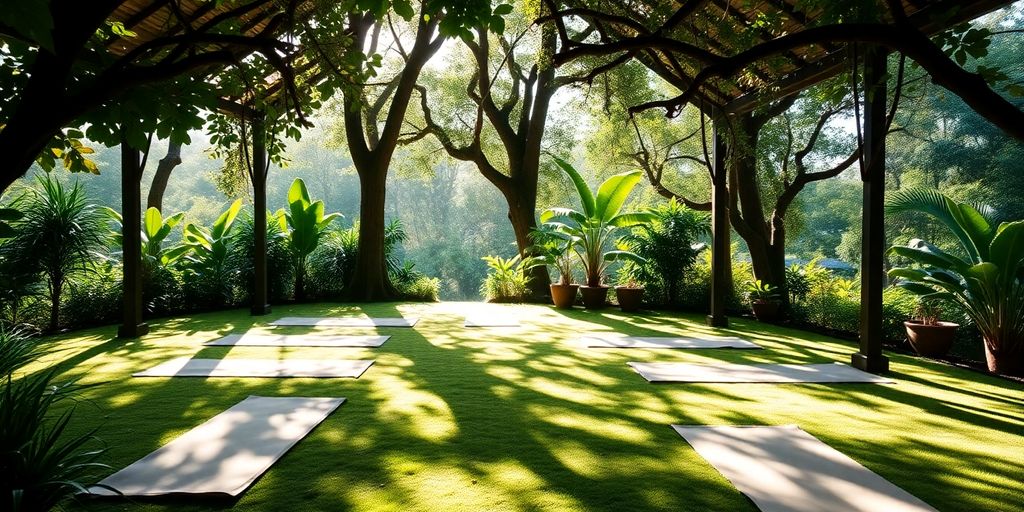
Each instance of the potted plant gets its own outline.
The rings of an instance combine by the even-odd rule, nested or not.
[[[623,283],[615,287],[617,300],[620,308],[623,312],[633,312],[638,311],[641,307],[644,291],[643,286],[631,275],[627,275],[624,280],[619,281]]]
[[[907,246],[893,246],[888,252],[913,262],[916,266],[895,268],[889,271],[889,277],[898,280],[897,284],[925,300],[945,301],[964,311],[981,330],[989,371],[1017,376],[1024,375],[1024,293],[1024,221],[1004,222],[996,226],[991,210],[957,202],[935,190],[914,189],[895,193],[885,206],[888,213],[910,212],[928,214],[945,226],[961,246],[958,254],[947,252],[922,240],[912,239]]]
[[[563,236],[548,225],[542,225],[532,231],[531,236],[534,242],[532,250],[538,263],[551,265],[555,267],[559,275],[558,281],[549,285],[553,303],[557,308],[570,309],[574,306],[578,291],[579,285],[573,283],[571,251],[572,238]]]
[[[914,318],[904,322],[910,344],[919,355],[936,358],[946,356],[952,345],[958,324],[938,320],[939,309],[933,301],[921,301],[915,311]]]
[[[578,257],[584,268],[585,284],[579,287],[585,306],[589,309],[603,308],[607,299],[608,286],[602,283],[608,263],[619,260],[627,260],[642,263],[643,259],[629,251],[608,248],[615,239],[615,234],[621,229],[648,223],[654,219],[650,212],[621,213],[621,209],[629,195],[641,179],[641,171],[636,171],[614,175],[601,183],[595,194],[589,187],[578,171],[565,161],[555,157],[555,162],[571,179],[580,197],[582,211],[565,208],[551,208],[542,213],[540,220],[546,229],[558,234]]]
[[[747,297],[750,302],[753,314],[759,321],[766,322],[774,321],[778,316],[781,303],[779,297],[776,286],[766,283],[759,279],[751,281],[747,284]]]

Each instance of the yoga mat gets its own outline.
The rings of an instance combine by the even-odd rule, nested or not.
[[[936,512],[932,507],[804,431],[795,426],[686,426],[672,425],[674,429],[702,456],[763,512],[811,512],[832,511],[855,512]]]
[[[351,327],[413,327],[417,322],[418,318],[378,318],[356,317],[284,317],[271,322],[271,325],[280,326],[328,326]]]
[[[237,496],[245,490],[291,448],[344,402],[344,398],[272,397],[251,396],[101,481],[100,485],[112,487],[125,496],[154,496],[180,493]],[[95,485],[89,491],[95,495],[114,496],[119,494]]]
[[[752,342],[736,337],[695,336],[671,337],[611,336],[603,335],[589,335],[581,338],[580,343],[587,347],[594,348],[640,348],[644,349],[661,348],[686,349],[733,348],[746,349],[757,349],[762,348]]]
[[[280,378],[303,377],[328,378],[338,378],[343,377],[358,378],[373,364],[373,360],[313,360],[291,359],[280,360],[270,359],[194,359],[186,357],[171,360],[139,373],[135,373],[132,377],[259,377]]]
[[[264,334],[247,333],[228,335],[216,340],[203,343],[207,346],[253,346],[276,347],[378,347],[388,340],[391,336],[360,336],[306,335]]]
[[[868,373],[840,363],[826,364],[757,364],[751,365],[722,363],[717,364],[659,363],[628,362],[628,364],[649,382],[729,383],[893,383],[890,379]]]
[[[464,327],[520,327],[521,325],[518,319],[514,318],[506,318],[499,316],[474,316],[465,318]]]

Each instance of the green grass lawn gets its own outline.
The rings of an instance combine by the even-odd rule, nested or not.
[[[270,317],[255,318],[240,310],[156,321],[150,334],[138,341],[115,340],[113,327],[82,331],[52,339],[51,361],[63,365],[65,376],[100,384],[87,391],[75,414],[75,430],[96,428],[109,449],[105,462],[118,470],[250,395],[343,396],[349,400],[283,458],[235,502],[194,497],[146,500],[89,501],[70,507],[79,510],[205,510],[230,508],[241,511],[364,510],[640,510],[745,511],[755,508],[670,428],[670,424],[796,425],[940,510],[1024,510],[1024,390],[1021,385],[908,356],[890,355],[894,385],[649,384],[625,364],[629,361],[792,363],[848,362],[853,345],[826,337],[735,318],[728,334],[742,334],[766,350],[663,350],[579,349],[569,343],[578,333],[600,331],[639,335],[660,335],[708,332],[697,315],[621,314],[617,310],[564,312],[542,306],[502,306],[525,320],[522,329],[463,329],[459,307],[480,307],[464,303],[433,304],[313,305],[278,307]],[[233,331],[240,332],[285,315],[359,314],[419,316],[415,329],[383,328],[393,338],[378,349],[202,347],[202,343]],[[179,356],[275,358],[371,358],[377,361],[360,379],[132,378],[129,374]],[[372,334],[373,329],[345,329],[345,333]],[[308,332],[307,328],[291,327],[279,331]]]

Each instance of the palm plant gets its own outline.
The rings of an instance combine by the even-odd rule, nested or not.
[[[904,257],[914,263],[915,267],[904,267],[891,269],[888,276],[899,280],[898,285],[928,301],[935,300],[954,304],[963,310],[978,326],[984,340],[989,369],[994,372],[1016,375],[1024,375],[1024,221],[1004,222],[996,226],[990,209],[957,202],[936,190],[916,189],[896,193],[887,203],[886,210],[892,213],[916,212],[929,215],[948,229],[960,245],[960,254],[949,253],[923,240],[913,239],[905,246],[893,246],[888,253]]]
[[[340,217],[339,213],[324,214],[325,207],[321,200],[311,201],[306,187],[302,179],[296,178],[289,189],[287,199],[289,206],[287,210],[281,209],[277,215],[282,223],[282,231],[287,232],[287,240],[294,259],[295,283],[295,295],[297,300],[303,300],[305,288],[304,283],[308,257],[317,247],[323,234],[334,219]]]
[[[38,177],[39,187],[30,189],[28,193],[15,200],[15,205],[22,215],[13,225],[16,232],[4,245],[4,250],[11,261],[18,267],[30,273],[42,273],[45,277],[50,304],[49,330],[56,330],[59,324],[61,297],[69,278],[74,272],[87,269],[94,258],[102,258],[97,251],[103,249],[106,242],[105,215],[100,208],[89,202],[84,190],[77,181],[68,189],[50,175]]]
[[[481,293],[488,302],[518,302],[523,300],[529,292],[528,286],[530,278],[525,271],[537,264],[537,260],[530,257],[524,259],[518,254],[511,258],[503,258],[499,256],[486,256],[482,258],[487,264],[490,270],[481,287]]]
[[[33,512],[49,510],[71,495],[86,491],[85,485],[96,480],[96,473],[108,467],[96,462],[105,450],[85,448],[94,438],[94,431],[75,436],[67,432],[74,410],[72,406],[54,418],[51,412],[55,406],[68,399],[77,387],[74,383],[54,384],[55,368],[15,377],[16,372],[41,355],[37,343],[17,330],[0,330],[0,510]]]
[[[540,220],[549,228],[571,242],[571,246],[583,265],[587,287],[599,287],[608,264],[618,260],[641,262],[645,261],[631,251],[618,249],[610,249],[619,230],[648,223],[654,220],[655,216],[649,212],[639,212],[621,213],[621,209],[629,195],[641,179],[642,174],[639,170],[611,176],[599,186],[596,194],[591,190],[577,170],[565,161],[555,157],[555,162],[571,179],[579,195],[583,211],[566,208],[551,208],[542,213]]]
[[[574,237],[558,232],[551,224],[542,224],[531,232],[530,236],[534,243],[531,250],[538,262],[542,264],[554,266],[559,274],[558,284],[564,286],[573,284],[572,263],[572,247],[575,241]]]

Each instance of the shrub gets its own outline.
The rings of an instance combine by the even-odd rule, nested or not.
[[[87,449],[88,445],[95,443],[94,431],[76,436],[66,433],[74,412],[74,407],[61,407],[65,411],[59,415],[52,412],[56,406],[70,399],[73,391],[77,389],[74,383],[53,384],[57,370],[49,369],[15,378],[15,373],[41,354],[34,341],[15,330],[0,330],[0,508],[5,510],[33,512],[49,510],[96,480],[95,471],[107,468],[96,461],[104,454],[104,449]]]
[[[340,213],[324,214],[324,202],[311,200],[303,180],[296,178],[289,189],[287,199],[289,208],[278,211],[275,215],[281,222],[281,230],[284,234],[293,258],[293,271],[295,278],[294,290],[296,300],[305,299],[305,280],[309,255],[317,248],[323,235],[333,220],[341,215]]]
[[[310,255],[307,262],[308,268],[306,283],[306,293],[310,298],[321,299],[339,299],[343,296],[345,287],[354,269],[358,245],[358,231],[357,226],[343,231],[330,231],[326,234],[318,247]]]
[[[182,261],[182,267],[186,270],[185,293],[199,308],[220,308],[234,303],[234,286],[237,281],[238,270],[231,263],[231,229],[241,207],[241,200],[236,200],[229,208],[218,217],[210,228],[191,223],[184,228],[183,241],[190,249]]]
[[[292,256],[279,223],[273,220],[272,216],[268,214],[266,233],[267,279],[268,298],[271,302],[278,303],[287,300],[290,294],[292,282]],[[238,270],[236,287],[241,293],[240,301],[249,304],[252,300],[255,272],[255,224],[252,215],[245,214],[236,229],[231,246],[231,264]]]
[[[62,325],[78,328],[94,325],[113,323],[119,319],[123,298],[121,267],[110,262],[99,265],[95,265],[92,272],[81,274],[72,281],[65,296],[61,311]]]
[[[490,270],[481,287],[481,293],[487,302],[525,302],[529,294],[529,277],[525,272],[530,266],[530,261],[521,259],[518,254],[512,258],[507,259],[496,256],[486,256],[482,258],[487,263]]]

